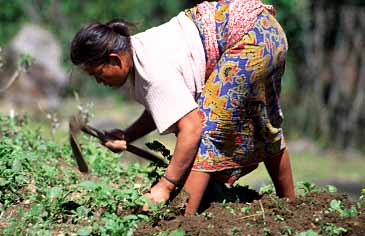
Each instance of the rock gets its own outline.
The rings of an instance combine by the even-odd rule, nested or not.
[[[11,42],[9,47],[4,50],[5,63],[3,72],[0,72],[0,77],[2,81],[6,78],[10,78],[13,73],[17,70],[17,64],[21,56],[25,54],[30,54],[33,59],[32,65],[29,68],[26,73],[22,73],[15,83],[8,89],[3,97],[19,105],[35,105],[39,106],[38,102],[42,103],[43,108],[51,108],[59,105],[59,95],[62,90],[67,84],[67,75],[65,71],[62,67],[62,50],[59,44],[53,35],[45,29],[35,24],[25,24]]]

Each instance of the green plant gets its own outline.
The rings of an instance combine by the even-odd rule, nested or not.
[[[320,189],[314,184],[309,182],[303,181],[297,183],[297,188],[301,190],[303,190],[303,194],[305,195],[312,192],[320,192]]]
[[[170,232],[169,236],[184,236],[186,233],[184,229],[179,228],[177,229],[176,229]]]
[[[330,209],[330,211],[339,213],[341,217],[347,218],[350,217],[354,217],[358,215],[357,207],[353,206],[350,208],[344,208],[341,201],[337,200],[333,199],[335,200],[331,200],[330,205],[329,211]]]
[[[209,212],[205,211],[207,212],[203,212],[202,215],[206,220],[212,219],[213,217],[213,213]]]
[[[148,142],[144,144],[151,150],[154,151],[161,153],[163,157],[170,161],[172,157],[172,156],[169,149],[166,148],[163,144],[156,140],[152,141],[154,142]]]
[[[259,190],[260,194],[266,194],[268,195],[274,193],[275,191],[274,185],[270,184],[271,185],[268,185],[260,187],[261,188]]]
[[[293,235],[293,231],[294,232],[292,228],[288,226],[284,226],[281,230],[281,234],[285,236],[289,236]]]
[[[275,216],[273,217],[275,221],[280,222],[284,222],[285,220],[285,218],[280,215],[276,214],[277,215],[273,215]]]
[[[249,204],[248,206],[245,206],[240,209],[241,212],[245,214],[250,214],[252,212],[252,208]]]
[[[234,236],[238,234],[240,232],[241,232],[242,229],[238,227],[234,227],[230,229],[229,234],[230,235]]]
[[[321,227],[320,227],[323,234],[329,236],[337,236],[345,234],[347,231],[348,230],[342,227],[337,227],[335,224],[331,223],[328,223],[321,225]]]
[[[0,198],[1,214],[6,214],[9,210],[14,211],[14,217],[6,219],[4,223],[9,226],[4,230],[4,235],[51,235],[58,227],[62,227],[65,234],[94,235],[104,236],[109,235],[132,235],[139,222],[151,220],[149,216],[141,214],[133,214],[147,202],[142,196],[144,191],[150,187],[153,180],[149,177],[156,168],[149,166],[141,166],[137,163],[127,167],[120,166],[119,156],[111,153],[91,141],[81,146],[93,172],[87,177],[79,174],[76,168],[68,144],[61,144],[45,139],[41,136],[41,130],[30,125],[27,117],[11,117],[0,115]],[[62,222],[67,222],[72,226],[66,227]],[[88,227],[84,227],[87,222]]]
[[[26,54],[22,54],[19,59],[18,62],[18,66],[25,69],[25,70],[29,68],[32,64],[34,60],[31,54],[27,53]]]
[[[333,193],[337,192],[337,188],[334,186],[330,185],[326,185],[324,188],[325,191],[328,192]]]
[[[223,200],[222,205],[222,207],[229,211],[231,214],[236,215],[235,209],[233,209],[230,205],[226,203],[226,200]]]
[[[271,233],[270,229],[269,229],[265,227],[264,229],[263,227],[263,235],[266,236],[270,236],[271,234]]]
[[[316,231],[312,230],[308,230],[306,231],[300,232],[295,235],[297,236],[319,236],[319,235]]]
[[[359,209],[363,208],[364,207],[365,199],[365,188],[363,188],[361,192],[361,194],[359,198],[358,204],[357,204]]]

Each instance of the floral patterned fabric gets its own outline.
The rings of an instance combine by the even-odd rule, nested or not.
[[[220,1],[215,4],[215,13],[216,41],[219,51],[219,59],[207,80],[203,91],[198,100],[199,107],[203,122],[203,131],[201,141],[195,161],[193,165],[193,170],[209,172],[221,172],[225,182],[232,183],[248,170],[249,166],[255,166],[259,162],[282,151],[285,146],[281,125],[283,117],[279,102],[281,86],[281,78],[284,72],[287,47],[287,41],[284,31],[276,20],[267,10],[263,10],[256,20],[252,28],[239,39],[230,46],[227,41],[230,37],[230,31],[228,22],[229,16],[229,5],[232,1]],[[201,21],[197,20],[194,9],[186,12],[197,26],[201,34],[204,43],[204,26]]]
[[[257,16],[262,13],[265,9],[275,16],[275,8],[271,5],[265,5],[259,0],[226,0],[219,3],[205,1],[199,4],[194,8],[186,10],[187,15],[194,20],[200,30],[200,35],[204,44],[204,48],[206,53],[206,58],[207,62],[206,67],[206,77],[209,77],[215,66],[220,56],[220,52],[218,46],[216,38],[216,20],[220,20],[223,16],[229,14],[229,18],[223,23],[229,25],[226,27],[230,34],[224,34],[226,37],[226,44],[230,47],[254,26]],[[220,3],[224,1],[224,5]],[[218,9],[219,7],[219,11],[215,11]]]

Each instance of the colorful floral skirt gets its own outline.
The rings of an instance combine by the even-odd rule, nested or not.
[[[192,169],[196,171],[216,172],[222,181],[232,183],[248,171],[255,168],[258,163],[279,153],[286,147],[281,126],[283,117],[279,102],[281,86],[281,79],[284,72],[287,47],[287,41],[284,31],[274,17],[265,10],[258,17],[254,27],[231,47],[226,49],[228,34],[227,24],[228,18],[228,9],[224,2],[219,2],[217,6],[216,17],[217,38],[221,56],[214,70],[207,79],[204,89],[198,100],[203,121],[203,130],[202,137],[196,158]],[[194,16],[194,11],[189,11],[190,16],[202,33],[204,26]]]

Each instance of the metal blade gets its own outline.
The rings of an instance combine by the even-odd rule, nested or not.
[[[79,171],[84,173],[88,173],[89,172],[88,165],[82,154],[80,147],[76,141],[76,139],[72,133],[70,133],[69,138],[70,143],[72,151],[76,160],[78,167]]]

